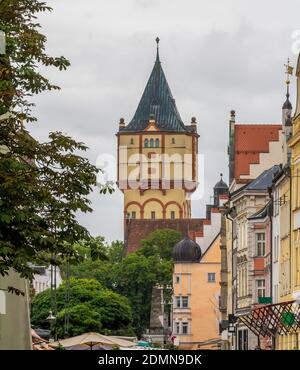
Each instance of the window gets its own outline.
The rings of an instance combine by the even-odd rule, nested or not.
[[[155,141],[155,147],[159,147],[159,140],[158,137]]]
[[[182,334],[188,334],[188,330],[189,326],[188,322],[182,322]]]
[[[175,211],[171,211],[170,214],[170,219],[173,220],[175,219]]]
[[[182,296],[181,303],[181,307],[184,308],[188,308],[189,304],[189,297],[187,296]]]
[[[180,323],[179,322],[175,322],[174,328],[175,334],[180,334]]]
[[[130,140],[130,144],[133,145],[134,143],[134,139],[132,137]]]
[[[181,306],[181,298],[182,297],[179,296],[175,297],[175,306],[176,308],[180,308]]]
[[[5,292],[0,290],[0,314],[6,314],[6,296]]]
[[[238,331],[238,350],[248,350],[248,331],[247,329],[243,329]]]
[[[132,219],[136,219],[136,212],[134,211],[132,211],[132,216],[131,217]]]
[[[173,136],[172,140],[172,144],[175,144],[175,138]]]
[[[154,220],[155,220],[155,212],[153,211],[151,211],[151,219]]]
[[[178,284],[180,283],[180,276],[176,276],[175,279],[175,283]]]
[[[215,282],[216,280],[216,274],[211,272],[209,272],[208,275],[208,282]]]
[[[258,279],[260,280],[256,280],[257,297],[259,301],[259,298],[264,297],[265,297],[265,280],[263,279]]]
[[[150,140],[146,139],[144,141],[144,146],[146,149],[149,145],[149,141]]]
[[[265,254],[265,233],[257,233],[255,234],[256,242],[256,256],[261,257],[263,257]]]
[[[152,137],[150,140],[150,147],[153,148],[154,146],[154,140]]]

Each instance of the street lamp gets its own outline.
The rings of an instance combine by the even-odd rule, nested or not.
[[[46,320],[50,323],[50,336],[52,337],[53,334],[53,337],[55,337],[54,333],[53,332],[53,325],[56,319],[56,318],[53,314],[51,310],[50,309],[49,314]],[[50,343],[51,342],[55,340],[53,339],[55,338],[49,338]]]

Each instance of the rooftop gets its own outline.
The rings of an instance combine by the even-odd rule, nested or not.
[[[157,45],[157,54],[155,63],[136,111],[132,119],[128,125],[120,129],[120,131],[131,132],[144,131],[148,125],[150,119],[154,119],[157,127],[161,130],[165,131],[190,132],[194,130],[189,126],[185,126],[178,111],[172,94],[160,62],[158,45],[159,39],[156,39]]]

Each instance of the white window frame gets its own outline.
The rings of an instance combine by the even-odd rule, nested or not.
[[[216,281],[216,273],[214,272],[208,272],[207,275],[207,281],[210,283],[215,283]],[[213,276],[214,278],[215,279],[211,279],[208,277]]]
[[[182,321],[181,326],[181,331],[182,335],[188,335],[190,332],[190,326],[188,321]],[[185,327],[187,331],[184,333],[183,328]],[[185,324],[187,325],[184,325]]]
[[[259,298],[267,296],[266,295],[266,283],[265,279],[257,279],[256,282],[256,292],[257,300],[258,302]]]
[[[264,232],[259,232],[255,233],[255,253],[256,257],[264,257],[266,253],[266,233]],[[262,236],[263,234],[263,239],[259,239],[259,236]]]

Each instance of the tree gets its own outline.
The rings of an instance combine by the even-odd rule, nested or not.
[[[123,295],[127,297],[132,308],[133,316],[133,326],[137,335],[141,336],[149,326],[151,304],[152,288],[157,284],[165,286],[170,286],[172,282],[172,261],[162,260],[158,255],[147,257],[137,253],[131,253],[123,259],[123,261],[115,267],[114,272],[115,278],[114,289]]]
[[[107,334],[116,334],[125,333],[131,336],[132,332],[131,326],[132,312],[127,299],[119,294],[104,288],[99,282],[94,279],[76,279],[72,278],[70,281],[70,300],[69,307],[66,307],[65,302],[66,285],[64,282],[57,290],[57,311],[55,327],[58,335],[61,338],[65,336],[65,315],[68,314],[69,318],[69,322],[68,335],[78,335],[90,331],[100,331]],[[32,326],[43,328],[48,328],[49,324],[46,321],[51,305],[51,291],[49,289],[36,295],[33,300],[32,305],[31,314]]]
[[[182,239],[182,234],[176,230],[170,229],[157,229],[151,233],[144,239],[142,241],[142,248],[138,252],[146,256],[157,255],[164,259],[171,260],[172,258],[172,253],[174,245]]]
[[[50,132],[47,142],[39,142],[30,135],[28,126],[36,120],[31,111],[33,104],[30,100],[31,96],[45,91],[58,90],[58,86],[53,84],[39,72],[41,66],[49,66],[64,70],[71,64],[63,57],[48,56],[45,51],[46,38],[40,31],[41,27],[37,20],[37,14],[52,10],[45,3],[37,0],[2,0],[0,4],[0,29],[6,33],[6,55],[0,55],[0,125],[0,274],[7,274],[12,267],[24,277],[31,278],[34,273],[28,262],[44,259],[44,263],[54,262],[59,253],[61,257],[70,253],[68,246],[78,240],[89,238],[89,232],[77,222],[76,212],[92,212],[88,195],[96,184],[97,169],[85,158],[80,155],[88,147],[59,132]],[[101,190],[106,192],[106,186]]]

